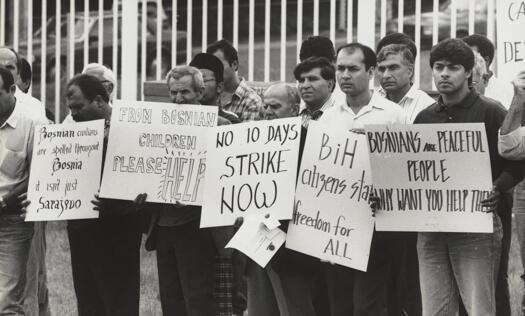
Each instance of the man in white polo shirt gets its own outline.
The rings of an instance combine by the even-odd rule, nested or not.
[[[332,126],[339,126],[343,129],[362,133],[366,124],[405,124],[405,115],[400,106],[369,90],[369,83],[373,76],[375,67],[377,62],[375,53],[371,48],[359,43],[351,43],[343,46],[338,49],[336,64],[336,77],[341,89],[346,95],[346,102],[339,102],[324,113],[320,120]],[[367,315],[386,316],[386,282],[389,276],[389,266],[391,258],[391,252],[387,233],[374,233],[371,247],[367,273],[338,265],[324,264],[324,270],[331,316],[350,315]]]

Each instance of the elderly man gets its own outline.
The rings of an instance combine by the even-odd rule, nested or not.
[[[136,205],[128,201],[97,198],[93,202],[100,214],[98,219],[70,220],[67,228],[71,253],[71,260],[74,286],[77,299],[78,315],[131,315],[139,315],[140,271],[140,251],[141,237],[140,220]],[[112,110],[109,104],[109,97],[105,88],[97,78],[89,75],[82,74],[74,77],[69,81],[66,87],[66,102],[71,111],[71,116],[75,122],[80,122],[101,119],[106,121],[105,137],[107,137]],[[138,196],[137,204],[143,200],[145,196]],[[107,146],[106,140],[103,146]]]
[[[327,59],[323,57],[310,57],[299,63],[294,70],[294,75],[297,81],[298,88],[304,103],[299,111],[302,118],[302,124],[306,129],[310,120],[318,120],[326,110],[334,106],[336,101],[332,94],[335,86],[335,69],[332,63]]]
[[[516,160],[525,160],[525,129],[523,120],[525,109],[525,70],[523,67],[513,81],[514,89],[514,95],[507,115],[504,120],[499,134],[498,147],[500,155],[507,159]],[[513,213],[518,235],[518,240],[520,248],[521,258],[523,264],[525,267],[525,181],[520,183],[514,188]],[[520,315],[525,315],[525,295],[522,300]]]
[[[16,89],[14,77],[10,71],[0,66],[0,217],[0,315],[26,315],[24,306],[26,279],[26,271],[33,233],[33,223],[25,222],[20,215],[20,207],[17,197],[26,191],[32,154],[34,129],[37,124],[43,123],[30,118],[20,100],[15,97]]]
[[[336,64],[336,73],[337,81],[346,96],[345,100],[337,103],[323,114],[320,121],[343,130],[362,132],[366,124],[401,124],[405,122],[405,115],[403,110],[396,104],[369,90],[369,83],[373,76],[377,61],[375,53],[370,47],[357,43],[351,43],[343,46],[338,49]],[[324,264],[324,270],[331,316],[353,315],[355,316],[368,315],[387,316],[386,305],[386,284],[388,279],[391,254],[390,239],[388,233],[380,232],[374,232],[371,247],[367,273],[337,265]]]
[[[214,267],[217,251],[210,229],[199,229],[201,207],[178,204],[155,204],[152,219],[145,247],[149,250],[156,249],[160,296],[162,310],[164,315],[178,315],[205,316],[217,314],[217,307],[213,296],[214,280]],[[201,72],[196,68],[189,66],[177,66],[168,73],[166,79],[170,97],[174,104],[194,104],[198,105],[204,90],[204,84]]]
[[[244,79],[240,78],[237,73],[239,65],[238,54],[236,49],[227,40],[220,40],[209,45],[207,49],[207,53],[211,53],[220,59],[224,67],[224,88],[219,97],[219,105],[225,110],[235,113],[241,121],[245,121],[258,120],[262,119],[263,108],[261,99],[254,90],[247,85]]]

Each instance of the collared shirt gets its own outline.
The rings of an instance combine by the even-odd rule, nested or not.
[[[302,119],[302,126],[306,128],[308,127],[310,120],[314,120],[315,121],[319,119],[323,114],[326,110],[334,106],[335,102],[335,99],[332,93],[327,100],[325,102],[318,110],[312,111],[308,109],[304,103],[305,102],[301,103],[300,111],[300,115]]]
[[[485,96],[493,99],[499,102],[508,110],[510,106],[514,93],[513,87],[510,82],[506,82],[494,76],[492,76],[489,81],[484,94]]]
[[[233,94],[231,100],[225,104],[221,104],[221,99],[218,100],[219,105],[223,110],[232,112],[236,114],[241,121],[248,121],[259,120],[263,119],[264,106],[261,97],[251,88],[247,85],[244,79],[241,79],[239,85]]]
[[[437,101],[428,95],[428,94],[412,85],[408,92],[405,95],[397,104],[404,110],[406,117],[406,123],[409,124],[413,123],[416,117],[422,110],[435,103]],[[383,97],[387,98],[387,92],[383,88],[379,88],[378,93]]]
[[[488,142],[493,184],[503,187],[507,186],[503,181],[509,180],[505,177],[499,177],[505,172],[511,176],[521,174],[524,166],[521,162],[507,160],[500,156],[498,152],[498,132],[506,115],[506,110],[497,102],[489,98],[479,95],[475,90],[471,88],[467,96],[455,106],[447,106],[443,103],[441,95],[437,103],[420,112],[414,122],[415,124],[428,123],[484,123]]]
[[[30,164],[32,156],[34,131],[37,121],[27,116],[18,99],[14,109],[9,117],[0,128],[0,197],[8,193],[19,184],[26,180],[29,175]]]
[[[368,104],[361,108],[357,114],[348,106],[346,102],[337,102],[336,105],[326,111],[319,121],[324,122],[331,125],[335,124],[339,124],[350,130],[362,130],[368,124],[404,124],[406,119],[404,112],[399,105],[386,99],[375,92],[374,92],[371,99]]]
[[[499,134],[498,145],[498,149],[500,154],[504,157],[511,160],[525,160],[525,126],[522,126],[505,135]]]
[[[43,119],[47,122],[45,107],[39,100],[35,98],[30,95],[23,92],[17,87],[14,95],[16,99],[21,102],[21,107],[25,113],[29,115],[38,119]]]

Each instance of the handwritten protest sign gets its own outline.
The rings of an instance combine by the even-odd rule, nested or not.
[[[31,202],[27,209],[26,221],[44,221],[78,219],[97,218],[99,213],[93,210],[93,206],[91,202],[99,188],[101,172],[104,130],[104,120],[97,120],[88,122],[65,124],[37,126],[35,130],[33,152],[28,189],[28,198]]]
[[[206,171],[201,219],[201,227],[208,227],[232,225],[237,217],[255,213],[269,214],[277,219],[284,219],[291,218],[293,207],[293,199],[297,169],[298,152],[301,128],[300,117],[266,121],[259,121],[233,125],[219,126],[209,135],[208,146],[208,166]]]
[[[376,194],[380,200],[380,210],[376,215],[376,229],[392,231],[466,232],[492,232],[492,214],[485,213],[480,205],[480,201],[487,197],[492,187],[491,169],[485,129],[483,123],[462,123],[456,124],[376,125],[367,125],[367,142],[369,147],[373,181]]]
[[[118,101],[114,103],[107,151],[100,195],[109,198],[131,200],[141,193],[147,193],[148,202],[171,203],[179,202],[189,205],[200,205],[202,197],[203,178],[206,167],[206,151],[207,131],[217,124],[217,107],[208,106],[132,101]]]
[[[525,1],[505,0],[497,0],[497,55],[498,77],[506,82],[510,82],[517,73],[517,71],[522,70],[525,62],[525,31]]]
[[[312,120],[310,123],[298,178],[293,218],[289,225],[286,247],[322,259],[366,272],[374,224],[372,214],[368,201],[371,190],[371,177],[365,136],[340,129],[336,126],[326,126]]]

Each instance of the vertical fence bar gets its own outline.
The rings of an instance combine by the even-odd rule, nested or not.
[[[121,99],[126,100],[130,100],[132,101],[137,99],[137,60],[138,54],[137,49],[122,49],[122,64],[127,66],[122,67],[121,78],[122,87],[121,92]],[[137,33],[138,25],[138,6],[136,1],[122,1],[122,43],[125,43],[126,47],[138,47],[138,31]]]
[[[457,11],[456,0],[451,0],[451,6],[450,4],[451,12],[450,31],[450,36],[451,38],[455,38],[456,37],[457,19]]]
[[[421,9],[422,11],[421,4],[421,0],[415,0],[415,41],[416,47],[418,52],[421,52]],[[420,85],[420,53],[418,53],[415,59],[414,76],[415,81],[414,84],[418,89]]]
[[[83,62],[84,68],[89,62],[89,26],[90,22],[89,15],[89,0],[84,0],[84,31],[83,56]]]
[[[339,7],[338,12],[339,16],[338,17],[338,28],[339,30],[343,30],[345,28],[346,24],[346,7],[347,5],[346,0],[339,0]]]
[[[104,20],[103,0],[99,0],[98,5],[98,21],[99,19],[98,28],[98,53],[97,55],[98,59],[97,59],[99,64],[103,64],[103,36]]]
[[[177,24],[178,19],[177,16],[177,0],[172,0],[172,27],[171,48],[171,68],[175,68],[177,61],[177,39],[178,41],[177,32],[178,31]]]
[[[13,49],[18,52],[19,44],[19,0],[14,0],[13,3]]]
[[[488,39],[494,43],[495,41],[495,0],[486,0],[488,1],[487,6],[487,35]],[[492,63],[493,67],[496,63]]]
[[[432,44],[433,46],[437,44],[438,43],[439,35],[439,17],[438,19],[439,13],[439,0],[433,0],[433,25],[432,40]],[[435,82],[434,81],[433,76],[431,76],[432,86],[432,90],[436,90]]]
[[[207,43],[208,39],[207,40],[208,34],[208,0],[203,0],[202,11],[202,51],[205,51],[207,47]]]
[[[347,4],[347,43],[349,43],[353,41],[353,1],[348,1]]]
[[[383,38],[386,34],[386,21],[387,7],[386,0],[381,0],[381,6],[380,11],[381,9],[380,26],[380,38]]]
[[[237,50],[238,48],[238,43],[239,21],[239,0],[234,0],[233,3],[233,45]]]
[[[69,29],[68,44],[69,51],[68,56],[68,77],[71,78],[74,76],[75,72],[74,66],[75,64],[75,12],[75,0],[70,0],[69,24],[68,31]]]
[[[46,105],[46,81],[47,77],[46,70],[47,64],[46,59],[47,61],[46,53],[47,49],[46,45],[47,33],[47,0],[42,0],[41,21],[42,21],[41,26],[41,78],[40,97],[42,102]]]
[[[56,1],[55,22],[56,20],[55,29],[55,99],[55,122],[60,122],[60,114],[61,92],[60,88],[61,82],[61,24],[61,1]]]
[[[404,0],[399,0],[398,5],[398,26],[397,31],[401,33],[403,33],[404,21]]]
[[[281,39],[280,72],[280,80],[282,81],[286,81],[286,44],[287,36],[286,38],[287,10],[287,0],[282,0],[281,3]]]
[[[331,0],[330,3],[330,38],[333,43],[335,43],[336,33],[336,0]]]
[[[113,43],[112,50],[112,69],[114,73],[116,78],[118,78],[118,46],[119,48],[118,42],[119,38],[118,34],[119,28],[119,10],[118,5],[115,1],[113,4],[113,14],[112,21],[113,25],[112,42]],[[119,96],[118,95],[118,90],[117,90],[115,94],[115,97]],[[116,89],[120,86],[118,85],[114,88]]]
[[[468,31],[469,35],[475,33],[475,0],[469,0],[469,4],[468,9],[469,7],[468,22]]]
[[[313,35],[316,36],[319,34],[319,0],[314,0],[313,3]]]
[[[157,0],[157,14],[156,23],[157,21],[156,27],[157,31],[156,38],[156,61],[157,59],[156,68],[156,80],[161,80],[162,58],[162,26],[163,20],[162,22],[163,13],[162,2],[161,0]],[[147,8],[143,8],[144,11]]]
[[[375,17],[375,1],[359,0],[358,3],[358,19],[357,23],[358,27],[357,32],[357,41],[363,44],[371,47],[375,47]]]
[[[264,81],[266,82],[270,81],[270,24],[271,4],[271,0],[265,0],[265,34],[264,57]]]
[[[5,4],[5,0],[0,0],[0,46],[4,46],[5,44],[5,37],[6,21],[5,16],[6,18],[5,10],[6,6]]]
[[[302,41],[302,35],[303,31],[302,27],[303,21],[303,0],[298,0],[297,3],[297,36],[296,34],[297,40],[297,63],[299,63],[300,59],[299,60],[300,48]]]
[[[192,52],[192,26],[193,0],[188,0],[187,5],[187,44],[186,50],[187,48],[186,55],[186,64],[190,63]]]
[[[217,17],[218,15],[217,22],[217,40],[219,40],[223,38],[223,0],[218,0],[217,11]]]
[[[254,0],[249,0],[249,31],[248,64],[248,80],[253,82],[254,78],[254,9],[255,3],[254,5]]]
[[[33,0],[27,0],[27,57],[30,64],[32,67],[33,59]],[[32,94],[32,85],[31,84],[27,93]]]
[[[147,50],[146,52],[147,44],[146,40],[147,24],[147,9],[146,11],[147,2],[146,0],[142,0],[141,21],[141,30],[140,34],[141,34],[140,44],[141,52],[140,54],[141,58],[140,63],[141,61],[141,81],[140,79],[141,85],[140,89],[141,93],[141,100],[144,100],[145,96],[144,91],[144,87],[143,85],[146,80],[146,76],[148,71],[146,63],[147,57]],[[153,71],[153,69],[150,70]]]

